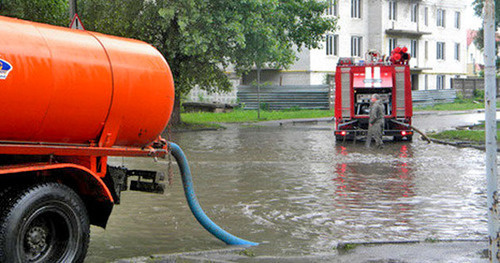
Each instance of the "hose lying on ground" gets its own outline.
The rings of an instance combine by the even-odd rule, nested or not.
[[[187,159],[181,148],[176,143],[168,142],[169,151],[176,160],[180,170],[185,194],[190,209],[197,220],[206,230],[219,239],[229,245],[250,246],[258,245],[258,243],[245,240],[237,237],[227,232],[214,223],[204,212],[197,199],[194,190],[192,178]]]
[[[431,140],[426,134],[415,127],[409,124],[393,120],[391,120],[393,123],[407,127],[412,129],[422,135],[424,139],[428,141],[428,143],[431,143]]]

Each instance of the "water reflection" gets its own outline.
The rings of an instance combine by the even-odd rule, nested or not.
[[[380,239],[387,234],[381,234],[388,230],[408,230],[410,225],[408,218],[408,212],[413,210],[413,205],[409,202],[400,201],[415,196],[413,180],[413,171],[411,167],[411,161],[413,157],[411,144],[393,144],[386,146],[388,149],[381,152],[366,150],[359,146],[349,146],[340,145],[336,147],[337,155],[339,160],[335,165],[334,182],[336,189],[332,205],[335,209],[336,217],[345,228],[351,228],[340,238],[344,241],[375,239]],[[379,158],[386,160],[381,163],[375,160]]]
[[[214,132],[195,132],[176,134],[173,140],[182,146],[188,157],[193,171],[195,187],[202,206],[210,218],[230,232],[247,239],[262,242],[255,250],[256,255],[298,255],[328,252],[339,242],[399,240],[422,240],[426,238],[479,238],[486,234],[484,180],[484,155],[481,151],[440,145],[432,145],[416,140],[412,143],[387,143],[383,150],[366,149],[362,143],[335,144],[330,124],[319,124],[288,127],[231,127],[227,130]],[[205,232],[191,216],[184,199],[177,174],[166,196],[126,192],[122,204],[116,207],[106,231],[93,229],[88,262],[105,262],[113,259],[161,253],[222,248],[226,246]],[[166,162],[154,163],[140,159],[127,159],[124,164],[131,168],[152,169],[166,169]],[[121,159],[112,159],[120,165]]]

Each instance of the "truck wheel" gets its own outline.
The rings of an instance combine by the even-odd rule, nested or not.
[[[20,191],[16,194],[11,192],[0,200],[2,215],[0,219],[0,262],[83,262],[88,247],[90,227],[87,212],[84,204],[78,195],[71,189],[64,185],[56,183],[43,183]]]

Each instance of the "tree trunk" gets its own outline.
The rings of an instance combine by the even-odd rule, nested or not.
[[[180,94],[179,96],[176,92],[175,97],[175,98],[173,110],[169,124],[170,125],[175,126],[180,124],[181,122],[181,114],[180,116],[181,111]]]

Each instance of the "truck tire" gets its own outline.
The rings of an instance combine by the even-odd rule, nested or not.
[[[1,197],[0,204],[2,213],[0,220],[0,262],[83,262],[88,247],[90,228],[88,216],[84,203],[74,191],[65,185],[54,183],[44,183],[13,192],[8,192]]]

